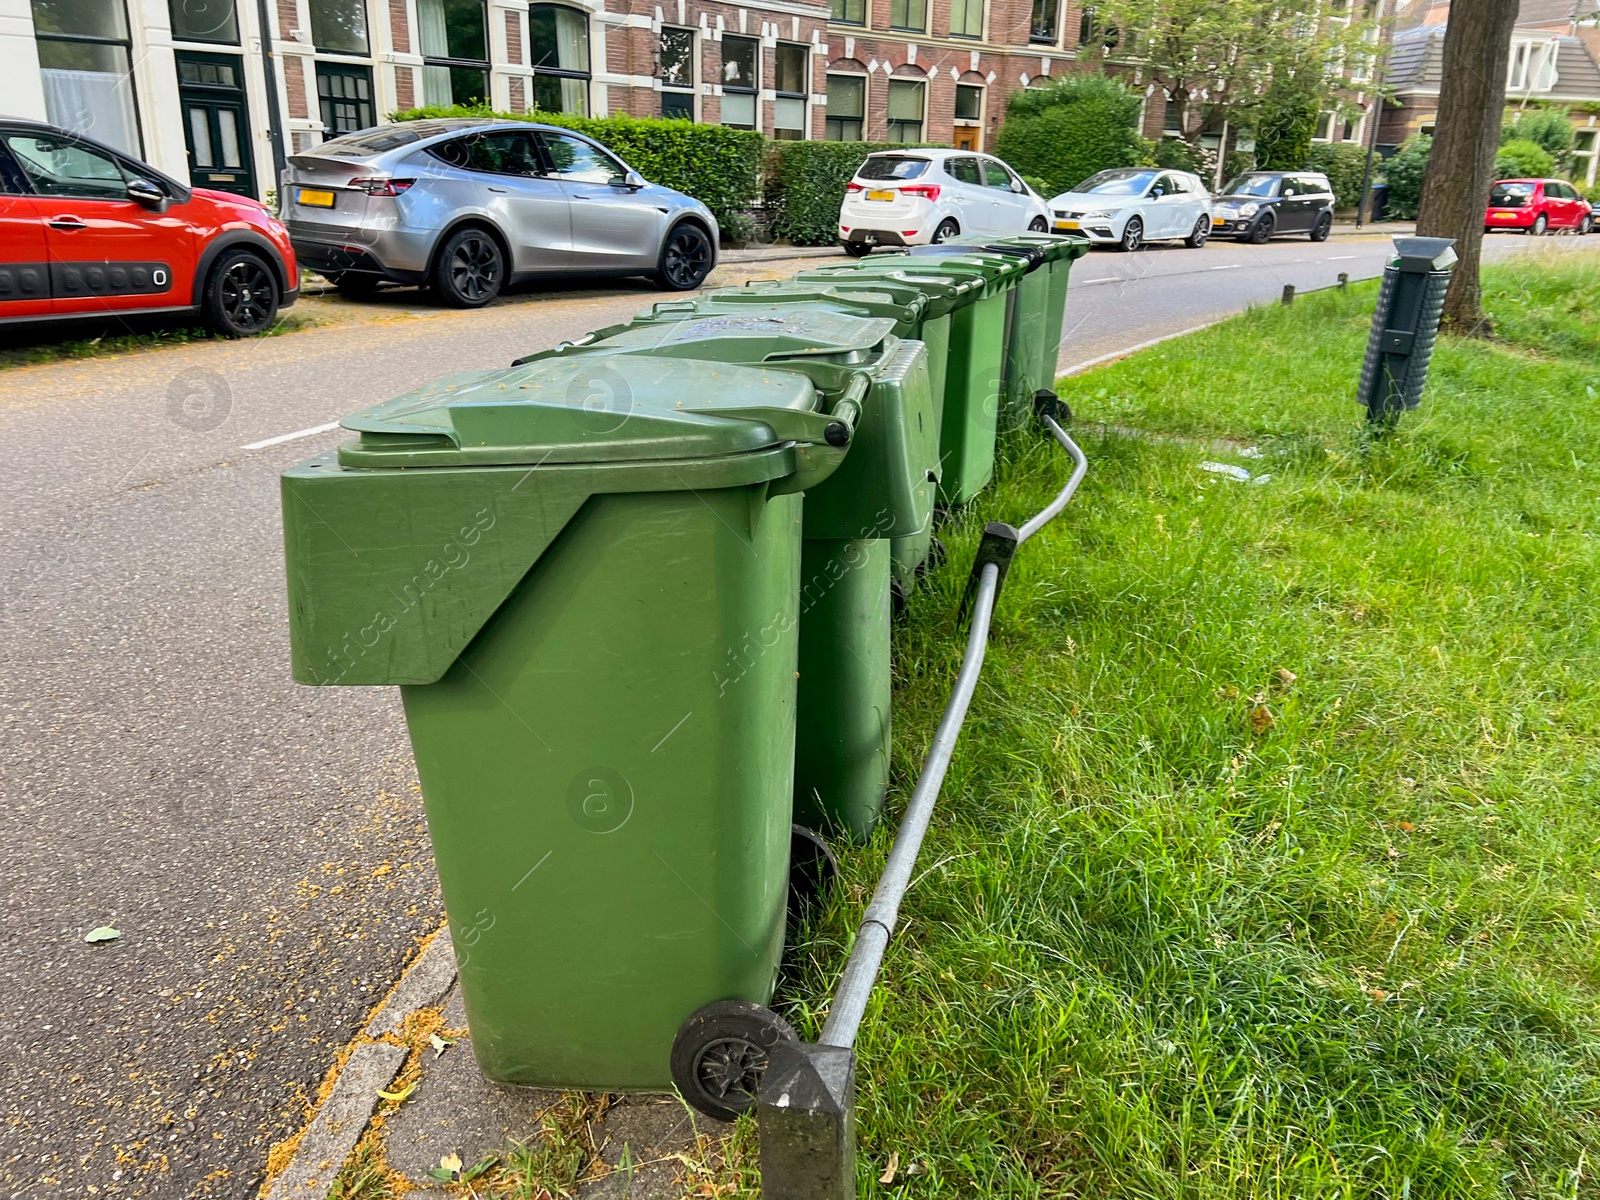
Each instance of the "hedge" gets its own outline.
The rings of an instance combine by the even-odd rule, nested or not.
[[[1497,152],[1494,169],[1498,178],[1542,178],[1552,175],[1555,169],[1555,159],[1548,151],[1532,140],[1515,138],[1502,144]]]
[[[1140,95],[1117,81],[1093,74],[1071,76],[1059,83],[1014,94],[996,141],[995,153],[1021,174],[1045,180],[1049,187],[1042,193],[1047,197],[1069,190],[1100,170],[1138,165],[1149,153],[1148,145],[1139,133]]]
[[[1385,162],[1384,171],[1387,184],[1386,217],[1393,220],[1408,220],[1416,218],[1423,178],[1431,148],[1432,137],[1418,134],[1407,140],[1400,149]]]
[[[1337,208],[1355,207],[1360,201],[1367,156],[1365,148],[1355,143],[1347,143],[1313,145],[1305,163],[1305,169],[1316,171],[1327,176],[1335,194]]]
[[[765,138],[759,133],[682,120],[639,118],[625,115],[597,118],[538,112],[528,114],[499,112],[483,105],[417,108],[391,114],[394,121],[462,117],[487,117],[543,123],[575,130],[611,149],[651,182],[678,190],[703,202],[713,212],[725,237],[739,239],[747,236],[751,225],[749,214],[760,192],[760,172]]]
[[[909,149],[905,144],[817,141],[783,141],[769,143],[763,174],[765,207],[774,239],[787,239],[797,245],[831,245],[839,240],[838,219],[847,184],[868,155],[877,151]]]

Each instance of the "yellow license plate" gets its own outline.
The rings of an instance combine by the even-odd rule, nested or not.
[[[1055,222],[1055,228],[1058,230],[1072,231],[1081,229],[1081,225],[1079,221],[1069,220],[1059,220]]]
[[[891,190],[869,190],[866,194],[867,199],[873,201],[893,201],[895,198],[895,192]]]
[[[1498,212],[1493,214],[1494,219],[1514,219],[1515,214],[1508,212]]]
[[[322,207],[333,208],[335,201],[335,197],[333,192],[326,190],[306,189],[302,188],[298,190],[297,201],[301,206]]]
[[[1213,226],[1217,226],[1226,225],[1227,223],[1226,219],[1214,216],[1212,219]]]

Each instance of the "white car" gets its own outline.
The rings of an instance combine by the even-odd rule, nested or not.
[[[1062,193],[1050,201],[1054,231],[1083,233],[1094,243],[1114,244],[1124,251],[1135,251],[1148,241],[1183,240],[1189,247],[1203,247],[1211,231],[1211,197],[1199,177],[1184,171],[1153,168],[1122,168],[1099,172],[1068,192]]]
[[[861,257],[879,245],[895,246],[933,244],[963,233],[1005,234],[1049,231],[1049,213],[1044,201],[1005,164],[994,157],[967,151],[919,148],[915,150],[876,152],[867,158],[847,186],[839,218],[840,239],[848,253]]]

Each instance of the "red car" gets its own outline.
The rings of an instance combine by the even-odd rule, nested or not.
[[[279,310],[293,303],[300,289],[297,262],[285,228],[257,201],[227,192],[191,188],[114,149],[74,133],[37,122],[0,119],[0,326],[47,319],[163,313],[197,314],[217,333],[236,338],[270,330]]]
[[[1590,205],[1569,182],[1551,179],[1513,179],[1494,182],[1485,215],[1485,230],[1512,229],[1540,236],[1552,230],[1571,229],[1586,235],[1595,227]]]

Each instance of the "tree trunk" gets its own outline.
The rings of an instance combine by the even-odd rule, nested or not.
[[[1518,0],[1452,0],[1443,48],[1443,69],[1435,133],[1421,191],[1417,224],[1418,235],[1455,238],[1458,259],[1445,301],[1443,322],[1457,334],[1482,335],[1490,329],[1481,309],[1479,267],[1484,229],[1483,220],[1498,147],[1508,71],[1510,42],[1519,7]]]

